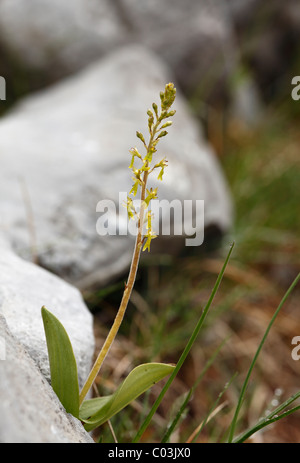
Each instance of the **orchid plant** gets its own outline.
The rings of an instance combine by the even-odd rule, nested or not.
[[[85,400],[88,393],[95,381],[118,332],[125,314],[135,282],[141,253],[143,251],[150,251],[151,242],[156,236],[152,228],[152,216],[150,210],[150,202],[157,197],[157,188],[148,187],[148,181],[151,174],[158,171],[158,179],[162,180],[167,161],[165,157],[157,162],[155,158],[159,141],[169,133],[165,130],[173,124],[169,119],[175,115],[175,110],[170,110],[176,98],[176,89],[173,83],[168,83],[160,94],[160,109],[156,103],[152,103],[152,109],[147,110],[148,120],[149,140],[147,144],[144,135],[140,132],[136,132],[137,138],[141,141],[145,151],[144,157],[137,148],[130,148],[131,160],[129,167],[133,175],[133,184],[128,196],[126,205],[129,219],[137,218],[137,232],[131,265],[120,306],[112,326],[83,387],[79,393],[77,369],[76,361],[69,338],[64,328],[56,317],[43,306],[42,313],[48,349],[51,375],[51,385],[67,411],[83,421],[85,428],[89,431],[101,425],[157,382],[170,374],[175,369],[174,365],[158,363],[143,364],[134,369],[112,395]],[[134,207],[133,198],[137,196],[140,191],[140,206],[138,213]]]

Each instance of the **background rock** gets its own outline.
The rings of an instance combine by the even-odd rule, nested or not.
[[[206,110],[205,103],[222,110],[231,105],[232,83],[241,66],[246,67],[266,102],[290,83],[290,76],[285,76],[299,51],[300,7],[298,0],[271,0],[267,2],[260,0],[188,0],[184,2],[177,0],[142,2],[135,0],[98,1],[70,0],[1,0],[0,5],[0,74],[4,74],[9,81],[14,81],[14,89],[8,89],[8,96],[25,88],[40,88],[71,73],[76,72],[121,46],[128,44],[143,44],[162,57],[171,68],[178,84],[186,95],[192,99],[199,116],[205,119]]]
[[[0,42],[7,56],[11,55],[27,69],[33,69],[46,73],[48,78],[59,78],[83,68],[88,64],[107,54],[121,45],[133,43],[144,44],[162,57],[171,67],[177,81],[186,92],[197,91],[206,99],[220,101],[228,96],[228,77],[235,65],[235,51],[232,27],[223,1],[188,0],[183,3],[181,0],[171,0],[144,2],[133,0],[97,1],[99,0],[66,0],[62,2],[58,0],[1,0],[0,5]]]
[[[0,358],[0,414],[1,418],[0,425],[0,443],[93,443],[91,437],[86,433],[78,420],[66,413],[52,389],[39,370],[35,363],[25,350],[23,345],[16,340],[5,323],[4,317],[0,315],[0,339],[5,343],[5,358]]]
[[[129,192],[132,181],[128,167],[130,160],[129,149],[141,142],[135,136],[136,129],[147,133],[147,110],[153,102],[159,100],[159,93],[173,77],[171,70],[145,48],[135,46],[124,48],[81,73],[44,92],[31,97],[0,121],[0,166],[2,177],[0,188],[0,212],[2,228],[14,249],[23,257],[31,258],[32,245],[36,247],[40,264],[78,285],[85,277],[94,282],[103,284],[126,269],[131,259],[133,240],[131,236],[98,236],[96,232],[96,206],[99,200],[111,199],[117,203],[119,199],[119,192]],[[198,124],[192,117],[179,91],[175,105],[177,112],[169,135],[160,142],[160,157],[166,156],[169,162],[163,183],[159,184],[159,199],[188,199],[192,200],[201,199],[205,201],[205,226],[215,226],[223,232],[230,228],[232,217],[232,206],[226,183],[214,154],[203,138]]]
[[[93,320],[82,299],[79,291],[60,279],[41,268],[16,256],[9,249],[1,247],[0,258],[0,314],[4,315],[10,331],[23,346],[46,378],[50,381],[50,374],[47,349],[41,314],[41,308],[44,304],[59,319],[66,329],[72,344],[77,362],[79,380],[81,387],[88,376],[93,358],[94,348]],[[20,383],[20,388],[25,386]]]

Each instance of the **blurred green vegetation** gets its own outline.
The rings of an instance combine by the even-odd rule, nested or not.
[[[229,153],[224,156],[222,162],[232,193],[236,210],[235,224],[233,233],[239,249],[239,259],[249,264],[270,263],[285,263],[287,257],[288,264],[299,264],[299,233],[300,229],[299,200],[300,161],[299,150],[300,136],[298,126],[300,118],[295,116],[291,117],[284,105],[269,109],[266,118],[260,127],[244,139],[240,140],[232,145]],[[292,103],[297,106],[297,101]]]

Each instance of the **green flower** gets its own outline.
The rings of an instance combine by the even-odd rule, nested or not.
[[[163,173],[164,175],[164,170],[167,165],[168,160],[167,162],[166,158],[163,158],[159,163],[154,166],[152,170],[156,169],[154,168],[158,168],[160,167],[161,169],[159,174],[157,178],[157,179],[162,181]]]
[[[146,242],[143,248],[143,250],[144,252],[147,248],[149,253],[150,251],[151,240],[156,238],[157,236],[151,231],[153,230],[149,230],[145,236],[146,240]]]
[[[123,205],[126,207],[128,215],[129,220],[135,217],[136,213],[136,211],[133,204],[133,200],[128,196],[127,198],[127,202]]]
[[[132,195],[136,196],[138,189],[139,184],[141,187],[143,184],[143,182],[141,178],[142,169],[135,169],[133,168],[132,170],[134,174],[134,178],[133,176],[132,179],[134,182],[129,194],[134,194]]]
[[[154,189],[154,191],[151,187],[149,191],[147,188],[147,196],[144,201],[145,202],[147,207],[149,207],[149,204],[152,199],[156,199],[157,197],[157,188]]]
[[[135,157],[137,157],[142,160],[143,159],[141,155],[138,151],[137,148],[132,148],[128,151],[132,154],[132,158],[131,163],[129,167],[130,169],[134,169],[134,163]]]

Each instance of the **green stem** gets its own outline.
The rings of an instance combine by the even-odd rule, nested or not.
[[[118,332],[124,317],[131,295],[135,282],[143,241],[143,229],[145,210],[144,202],[146,194],[146,187],[149,173],[146,169],[144,173],[141,195],[141,205],[139,217],[138,228],[134,251],[128,278],[121,302],[116,317],[100,352],[84,385],[81,391],[79,400],[81,405],[95,380],[110,349]],[[154,127],[147,149],[147,153],[149,153],[157,130],[158,122]]]

